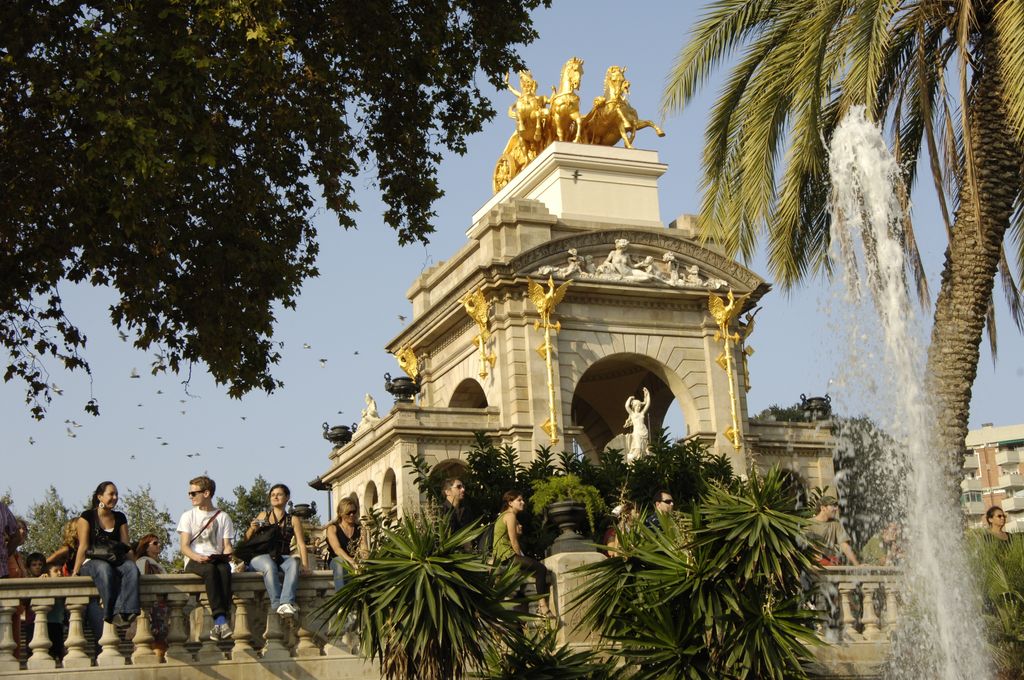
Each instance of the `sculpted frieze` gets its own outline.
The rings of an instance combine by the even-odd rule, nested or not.
[[[639,256],[629,253],[629,239],[619,238],[601,262],[597,263],[592,255],[580,254],[577,248],[570,248],[567,252],[567,261],[561,265],[545,265],[531,272],[536,276],[553,276],[563,279],[587,280],[661,285],[677,288],[699,288],[713,290],[723,289],[728,285],[725,280],[701,272],[697,264],[680,264],[673,252],[664,252],[657,261],[653,255]]]

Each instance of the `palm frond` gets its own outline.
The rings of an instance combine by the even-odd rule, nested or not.
[[[1001,2],[994,5],[993,26],[996,32],[997,56],[1005,83],[1014,83],[1018,85],[1005,88],[1003,94],[1003,102],[1018,146],[1024,149],[1024,90],[1019,84],[1024,82],[1024,3],[1016,2]]]

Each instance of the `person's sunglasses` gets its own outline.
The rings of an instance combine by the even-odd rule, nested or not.
[[[350,511],[343,514],[346,516],[355,516],[357,513],[354,511]]]
[[[188,494],[189,497],[194,497],[203,493],[205,493],[202,491],[189,491]]]
[[[667,504],[674,504],[674,500],[672,499],[661,499],[660,502]]]

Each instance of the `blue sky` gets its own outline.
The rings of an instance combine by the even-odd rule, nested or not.
[[[0,408],[6,453],[0,491],[9,490],[22,512],[53,483],[66,501],[78,503],[101,479],[113,479],[123,490],[151,483],[155,497],[175,515],[187,508],[187,479],[206,472],[218,482],[221,495],[259,475],[291,485],[294,500],[326,502],[326,494],[311,491],[305,483],[327,469],[329,446],[321,437],[321,425],[358,422],[363,393],[373,392],[383,413],[392,406],[383,388],[384,372],[399,373],[395,360],[382,347],[403,328],[399,315],[412,316],[405,292],[422,269],[455,253],[463,244],[471,215],[489,199],[492,166],[514,128],[504,113],[513,95],[497,93],[497,118],[469,140],[466,156],[446,156],[439,178],[447,195],[436,204],[436,232],[428,246],[399,247],[393,232],[382,223],[383,206],[369,176],[359,179],[359,230],[344,232],[333,215],[321,209],[314,218],[321,242],[320,277],[306,283],[295,311],[280,311],[276,337],[285,343],[277,375],[286,385],[273,395],[255,394],[234,401],[197,365],[187,394],[179,376],[149,376],[151,358],[121,341],[108,319],[109,291],[66,286],[63,292],[69,316],[85,330],[93,376],[66,374],[53,365],[50,379],[64,390],[42,422],[33,421],[23,403],[23,385],[12,382],[0,386]],[[562,63],[573,55],[586,62],[581,97],[584,107],[600,92],[604,69],[613,64],[627,66],[633,104],[641,116],[659,121],[658,102],[668,72],[701,3],[561,0],[534,18],[541,38],[521,51],[544,93],[555,83]],[[777,289],[764,298],[752,340],[750,412],[826,392],[839,360],[838,343],[823,312],[828,296],[825,283],[817,279],[788,294]],[[636,146],[656,150],[669,169],[660,181],[662,221],[698,211],[700,156],[708,107],[718,87],[714,82],[684,114],[664,121],[665,139],[642,130]],[[1024,385],[1024,342],[1000,304],[1000,357],[996,367],[984,348],[969,419],[972,429],[987,421],[1000,425],[1022,422],[1019,396]],[[937,289],[946,239],[929,186],[914,193],[914,220],[933,294]],[[99,400],[102,415],[95,419],[81,410],[90,393]],[[767,278],[764,262],[757,258],[748,266]],[[128,377],[135,368],[143,377]],[[869,412],[879,405],[862,404]]]

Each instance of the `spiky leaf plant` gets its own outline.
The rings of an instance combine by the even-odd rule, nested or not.
[[[482,669],[488,649],[513,643],[526,616],[512,609],[524,579],[519,570],[493,570],[480,561],[479,555],[463,552],[461,546],[474,542],[487,527],[475,526],[452,534],[448,523],[419,514],[409,514],[392,529],[385,528],[375,553],[354,573],[347,577],[345,584],[324,606],[333,614],[332,632],[337,634],[350,613],[355,613],[363,656],[379,661],[382,677],[391,680],[460,680],[470,671]]]
[[[660,678],[805,678],[803,663],[809,660],[808,646],[816,643],[813,627],[815,614],[801,607],[800,572],[815,569],[809,549],[802,537],[803,520],[793,511],[793,501],[781,472],[775,467],[762,476],[754,475],[734,490],[712,486],[682,521],[662,521],[657,529],[638,523],[619,536],[619,556],[580,568],[587,580],[573,606],[582,608],[582,624],[594,628],[613,644],[636,680]]]
[[[567,645],[557,645],[557,630],[552,628],[544,629],[520,636],[509,647],[493,648],[488,655],[486,668],[478,677],[484,680],[600,680],[611,680],[618,677],[613,661],[601,658],[592,650],[574,651]]]

